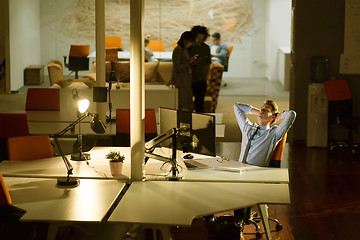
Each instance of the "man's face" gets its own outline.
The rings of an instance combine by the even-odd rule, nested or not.
[[[219,45],[220,43],[220,39],[219,39],[212,37],[212,40],[215,45]]]
[[[260,110],[257,116],[259,125],[267,125],[271,123],[274,120],[276,116],[272,114],[272,106],[268,105],[269,104],[264,104],[260,109]]]
[[[195,42],[198,44],[202,43],[204,41],[205,35],[200,33],[198,33],[195,38]]]

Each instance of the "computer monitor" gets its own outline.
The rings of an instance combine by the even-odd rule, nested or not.
[[[190,129],[190,134],[188,135],[179,134],[177,138],[177,149],[185,152],[189,152],[196,153],[213,156],[216,156],[215,145],[215,116],[213,115],[201,113],[190,113],[192,112],[178,110],[166,108],[159,108],[160,128],[160,133],[163,133],[170,129],[175,128],[186,127]],[[171,139],[165,141],[161,144],[162,146],[171,147],[172,143]]]

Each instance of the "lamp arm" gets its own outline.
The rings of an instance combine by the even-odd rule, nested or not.
[[[65,165],[67,169],[68,177],[70,176],[68,175],[72,175],[73,168],[71,164],[67,158],[66,157],[60,144],[58,140],[59,135],[55,134],[56,135],[52,135],[52,136],[54,139],[56,145],[61,155]]]
[[[158,136],[152,139],[145,144],[145,157],[148,158],[152,158],[165,162],[170,162],[172,167],[172,178],[169,180],[173,180],[177,181],[178,180],[177,175],[176,177],[178,171],[177,167],[176,158],[177,142],[176,144],[177,135],[180,133],[188,132],[190,130],[186,127],[183,127],[179,128],[173,128]],[[153,152],[158,145],[171,137],[172,139],[173,144],[172,149],[172,154],[171,158],[170,158],[155,154]]]
[[[87,117],[90,116],[94,115],[90,113],[85,113],[85,114],[81,116],[76,120],[70,124],[64,129],[58,133],[54,135],[60,136],[64,135],[67,132],[73,128]]]

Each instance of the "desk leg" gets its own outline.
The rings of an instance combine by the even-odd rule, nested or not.
[[[266,235],[268,240],[270,240],[272,239],[270,226],[269,223],[268,206],[265,204],[259,204],[259,207],[261,216],[264,226]]]

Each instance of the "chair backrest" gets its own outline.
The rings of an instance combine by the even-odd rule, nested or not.
[[[270,162],[269,167],[280,167],[281,161],[282,160],[285,147],[287,136],[287,132],[277,145],[274,152],[273,156]]]
[[[346,80],[342,79],[343,80],[330,80],[324,81],[324,86],[328,101],[328,123],[330,124],[341,121],[341,118],[350,118],[354,115],[352,114],[353,108],[352,95],[350,89]]]
[[[233,46],[232,45],[228,45],[228,52],[227,57],[229,58],[233,49]]]
[[[4,206],[12,204],[12,201],[9,193],[7,188],[3,177],[1,173],[0,174],[0,206]]]
[[[33,160],[45,158],[49,158],[53,157],[53,149],[48,135],[38,135],[34,136],[28,136],[12,137],[8,138],[8,150],[9,160]]]
[[[90,49],[90,45],[88,44],[71,44],[69,54],[69,56],[74,57],[87,57],[89,55]]]
[[[119,36],[106,36],[105,39],[105,48],[116,48],[117,50],[121,50],[122,48],[122,38]]]
[[[229,59],[232,51],[233,50],[233,46],[232,45],[228,45],[228,50],[227,59],[227,63],[224,67],[224,71],[227,72],[228,70]]]
[[[126,146],[130,146],[130,109],[116,109],[116,136],[117,134],[116,141],[115,145]],[[145,141],[148,141],[157,136],[157,126],[156,121],[155,110],[153,109],[146,109],[145,112]]]
[[[174,41],[173,43],[173,47],[176,48],[178,45],[177,41]]]
[[[28,110],[52,110],[59,111],[60,109],[60,89],[50,88],[28,88],[26,101],[26,105],[25,109]]]
[[[104,60],[109,61],[117,61],[118,59],[118,49],[113,47],[114,48],[106,48],[106,59]]]
[[[150,41],[147,47],[152,51],[158,52],[162,52],[166,50],[165,49],[163,40],[150,40]]]

